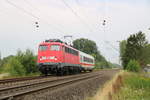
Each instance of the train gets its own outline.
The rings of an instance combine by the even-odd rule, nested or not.
[[[50,40],[46,40],[40,43],[38,47],[38,53],[37,62],[39,70],[42,74],[47,75],[51,74],[54,75],[63,75],[74,74],[89,71],[91,72],[93,69],[95,65],[95,61],[94,57],[81,51],[76,49],[64,42],[58,39],[48,39]]]

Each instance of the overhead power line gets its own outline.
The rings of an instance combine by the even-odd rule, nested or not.
[[[118,49],[108,41],[103,41],[110,46],[112,47],[110,48],[112,48],[119,53],[120,52],[119,49]]]
[[[40,20],[44,22],[45,23],[50,26],[51,29],[52,27],[52,26],[52,25],[48,23],[48,22],[44,20],[39,17],[38,17],[35,15],[27,11],[23,8],[8,0],[5,0],[6,2],[19,10],[28,15],[38,20]],[[63,33],[61,30],[57,29],[55,27],[53,27],[54,29],[58,31],[58,32]]]
[[[79,9],[81,10],[79,11],[85,12],[85,10],[84,9],[80,9],[80,4],[81,5],[79,1],[80,0],[75,0],[76,4],[78,5],[78,9]],[[92,22],[91,24],[90,22],[91,26],[93,26],[94,29],[99,29],[99,24],[95,26]],[[89,18],[89,15],[88,17],[85,13],[84,16],[85,18]]]
[[[35,7],[27,0],[23,0],[24,2],[34,9],[39,11],[39,9]]]
[[[85,21],[79,16],[77,12],[73,10],[73,9],[65,0],[61,0],[67,8],[69,8],[72,13],[77,17],[86,28],[88,28],[91,33],[93,32],[93,31]]]
[[[0,11],[1,16],[2,15],[6,15],[6,13],[1,11],[1,8]]]
[[[40,14],[45,15],[43,14],[42,14],[41,10],[37,7],[32,4],[29,0],[24,0],[24,2],[35,10]],[[62,25],[58,24],[56,24],[57,26],[62,28]],[[51,18],[50,17],[52,16],[47,15],[47,17]],[[45,16],[44,18],[46,18]],[[65,33],[64,31],[63,33]]]
[[[79,0],[75,0],[78,5],[80,4]]]
[[[13,6],[23,12],[33,17],[34,18],[39,20],[40,19],[31,13],[27,11],[19,6],[18,6],[10,1],[9,0],[5,0],[7,3]]]

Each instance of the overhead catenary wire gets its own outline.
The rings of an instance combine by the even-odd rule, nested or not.
[[[77,4],[80,4],[79,1],[80,0],[75,0]]]
[[[89,29],[90,33],[93,33],[94,32],[89,26],[78,14],[65,0],[61,0],[66,7],[70,9],[70,10],[80,21],[85,27]]]
[[[23,0],[24,2],[34,9],[39,11],[39,9],[35,7],[27,0]]]
[[[80,4],[81,5],[79,1],[80,0],[75,0],[76,4],[78,5],[78,9],[79,9],[81,10],[79,11],[85,12],[85,10],[84,9],[80,9]],[[88,17],[85,13],[84,16],[85,18],[89,18],[89,15]],[[98,27],[93,27],[94,29],[98,29],[99,25]],[[92,26],[96,26],[92,23],[91,22]]]
[[[9,14],[5,12],[3,8],[2,10],[0,7],[0,14],[3,15],[7,15]]]
[[[0,14],[3,15],[7,15],[7,14],[0,9]]]
[[[59,32],[62,33],[63,33],[61,30],[57,29],[50,24],[46,21],[42,19],[39,17],[38,17],[30,12],[19,6],[12,2],[8,0],[5,0],[6,2],[19,10],[28,15],[31,16],[31,17],[36,19],[39,20],[43,21],[45,23],[50,26],[50,28],[54,27],[52,28]]]
[[[118,49],[108,41],[103,41],[110,46],[110,47],[116,51],[117,51],[117,53],[121,52],[118,50],[120,49]]]
[[[38,13],[43,15],[41,12],[41,10],[35,6],[28,0],[23,0],[25,3],[38,12]],[[62,26],[59,24],[57,24],[57,26],[61,27],[62,30]],[[52,17],[48,15],[47,15],[46,16],[50,18]],[[61,31],[64,33],[66,32]],[[44,18],[46,18],[45,16]]]
[[[33,14],[27,11],[19,6],[18,6],[10,1],[9,0],[5,0],[7,3],[13,6],[23,12],[33,17],[34,18],[39,20],[39,18]]]
[[[108,10],[108,4],[107,0],[104,0],[102,3],[103,8],[103,12],[101,14],[103,15],[98,15],[98,18],[100,18],[98,22],[100,22],[100,26],[104,26],[102,27],[107,26],[108,20],[107,22],[108,18],[107,12]]]

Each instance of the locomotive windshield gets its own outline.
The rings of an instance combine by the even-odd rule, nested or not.
[[[47,50],[48,47],[45,45],[40,45],[39,48],[40,51],[43,51]]]
[[[60,51],[60,45],[51,45],[50,50],[53,51]]]

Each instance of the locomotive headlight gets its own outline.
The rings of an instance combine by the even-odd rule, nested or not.
[[[43,55],[42,60],[46,60],[46,56],[44,56]]]
[[[57,59],[56,55],[54,60],[58,60]]]

